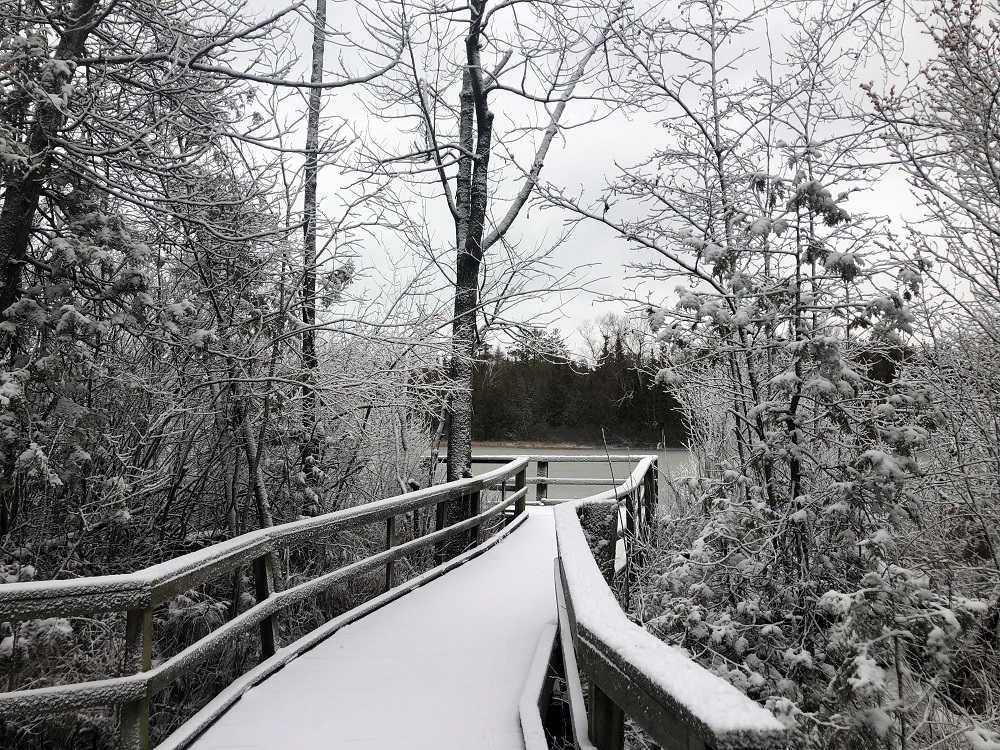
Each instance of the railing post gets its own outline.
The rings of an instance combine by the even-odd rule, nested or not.
[[[481,513],[481,491],[476,491],[469,496],[469,519]],[[481,526],[477,524],[470,529],[469,543],[471,547],[476,547],[482,542],[481,533]]]
[[[386,520],[386,550],[391,549],[394,543],[395,531],[395,516],[389,516]],[[395,586],[395,571],[394,567],[395,561],[391,560],[386,563],[385,574],[385,590],[387,591]]]
[[[650,528],[655,518],[656,509],[658,505],[658,463],[655,459],[651,464],[644,478],[644,495],[645,525]]]
[[[435,530],[440,531],[445,528],[448,498],[436,505],[436,519]],[[440,541],[435,543],[434,552],[434,562],[436,566],[445,563],[447,545],[447,541]]]
[[[636,512],[641,514],[637,519],[637,533],[635,541],[640,546],[635,559],[635,564],[641,566],[646,565],[646,558],[647,546],[653,542],[655,517],[658,504],[658,469],[656,460],[653,460],[643,479],[641,505],[637,497]]]
[[[591,678],[589,692],[588,729],[589,737],[598,750],[624,750],[624,713],[604,691],[602,691]]]
[[[516,475],[514,488],[515,492],[522,490],[526,487],[526,480],[527,468],[525,465]],[[525,494],[515,501],[514,507],[515,509],[514,513],[515,517],[525,512],[526,499]]]
[[[142,609],[127,610],[124,652],[124,674],[130,674],[149,671],[151,667],[152,637],[152,605]],[[121,708],[120,745],[123,750],[149,750],[149,738],[150,700],[148,696],[123,704]]]
[[[626,557],[625,568],[625,578],[626,582],[623,606],[627,608],[630,602],[631,584],[635,579],[636,575],[635,566],[639,563],[635,558],[638,540],[637,531],[637,516],[640,511],[639,487],[630,492],[625,499],[626,527],[624,537],[624,548]]]
[[[536,486],[536,501],[543,502],[547,499],[547,492],[548,484],[542,480],[548,478],[548,461],[537,460],[537,470],[536,475],[538,479]]]
[[[253,560],[253,571],[256,599],[259,604],[271,596],[274,590],[273,569],[273,561],[271,552],[265,554]],[[260,623],[261,655],[261,661],[268,659],[275,654],[279,633],[278,616],[275,614],[268,617]]]
[[[625,524],[625,535],[630,544],[635,540],[637,529],[637,520],[636,515],[640,511],[639,504],[639,490],[637,488],[625,496],[625,509],[626,513]]]
[[[609,587],[613,585],[615,572],[617,553],[617,544],[620,537],[620,523],[621,505],[620,500],[616,500],[612,510],[608,530],[608,544],[606,550],[604,564],[604,570],[606,581]],[[599,567],[602,561],[598,560]]]

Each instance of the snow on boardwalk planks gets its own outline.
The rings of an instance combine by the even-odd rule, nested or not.
[[[551,564],[556,552],[551,508],[532,508],[522,527],[484,554],[334,634],[249,691],[191,746],[196,750],[332,748],[414,750],[479,749],[518,750],[524,747],[517,706],[542,627],[556,616]]]

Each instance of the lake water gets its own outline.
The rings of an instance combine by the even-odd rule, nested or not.
[[[608,484],[579,486],[567,485],[549,485],[548,497],[552,499],[572,499],[596,494],[624,481],[635,465],[616,462],[610,465],[606,459],[596,463],[560,462],[549,462],[548,477],[566,477],[596,479],[606,479]],[[478,475],[497,467],[493,465],[475,463],[476,456],[572,456],[595,455],[605,457],[607,453],[604,448],[542,448],[475,446],[473,450],[473,472]],[[660,471],[675,476],[681,476],[691,473],[690,456],[686,450],[662,450],[658,451],[632,451],[631,456],[657,454]],[[612,458],[628,456],[631,452],[620,450],[610,450]],[[528,477],[537,475],[537,464],[533,460],[528,467]],[[533,487],[528,494],[528,501],[533,500],[535,496]]]

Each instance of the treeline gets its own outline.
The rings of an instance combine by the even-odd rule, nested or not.
[[[623,334],[616,332],[602,335],[600,346],[592,363],[572,357],[557,331],[533,336],[526,342],[508,348],[488,347],[475,368],[473,434],[477,441],[505,441],[570,442],[598,446],[605,440],[615,446],[652,446],[661,443],[670,447],[680,447],[685,443],[686,433],[678,403],[667,388],[654,382],[655,374],[663,365],[652,353],[632,350]]]

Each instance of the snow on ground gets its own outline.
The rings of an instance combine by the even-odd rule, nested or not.
[[[414,750],[484,749],[521,750],[524,746],[518,714],[518,704],[542,627],[556,616],[552,567],[556,549],[551,508],[531,508],[523,526],[483,555],[344,628],[249,691],[191,746],[197,750],[332,748]]]

